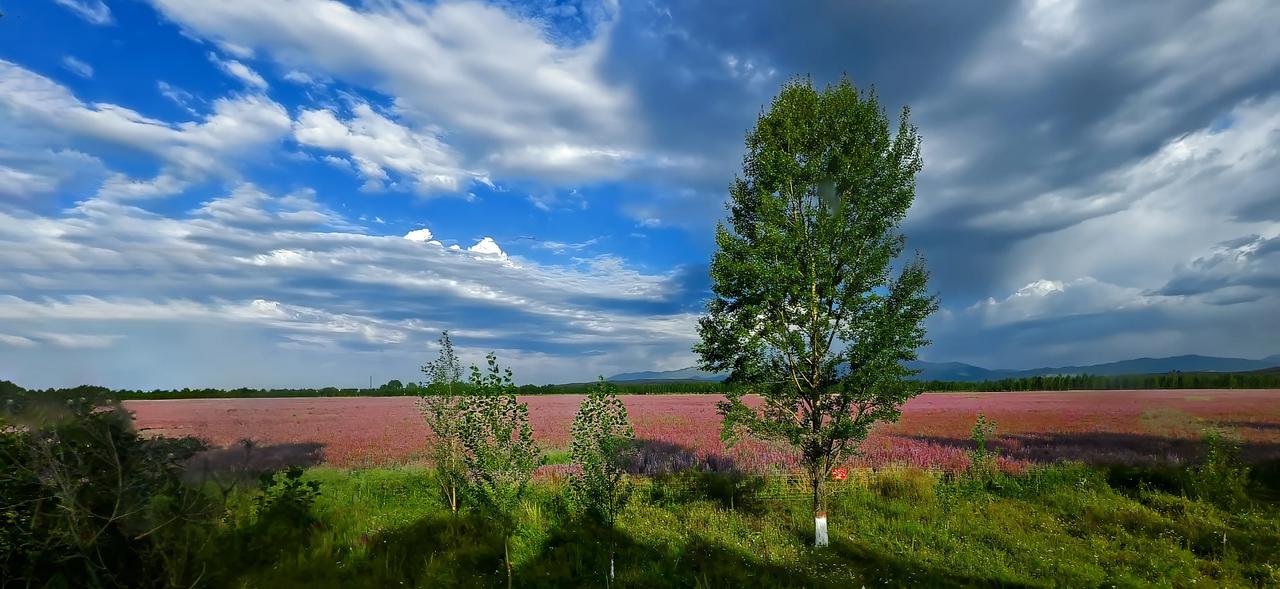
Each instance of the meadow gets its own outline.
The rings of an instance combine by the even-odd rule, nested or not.
[[[1073,460],[1094,464],[1183,465],[1198,455],[1200,434],[1208,427],[1228,430],[1242,441],[1247,461],[1280,460],[1280,402],[1276,391],[1211,389],[990,393],[925,393],[907,402],[899,422],[879,425],[862,445],[863,453],[850,467],[897,466],[960,472],[968,468],[971,428],[979,412],[998,424],[992,444],[999,452],[998,464],[1007,472],[1020,472],[1031,465]],[[278,467],[290,464],[364,468],[423,464],[429,433],[416,408],[416,399],[403,397],[353,397],[339,398],[221,399],[125,401],[142,433],[174,437],[193,436],[223,447],[248,439],[263,447],[257,459]],[[692,468],[762,474],[792,470],[795,458],[788,450],[750,441],[728,450],[720,441],[720,419],[715,406],[720,395],[690,394],[682,395],[626,395],[622,397],[643,448],[633,471],[648,474]],[[570,425],[582,395],[521,396],[527,406],[537,442],[553,453],[568,447]]]
[[[497,587],[506,585],[508,561],[517,587],[1280,587],[1280,401],[1271,390],[1180,390],[1028,393],[924,394],[909,401],[900,421],[876,427],[845,479],[827,485],[831,546],[814,548],[811,507],[789,451],[755,442],[727,449],[720,441],[714,395],[624,396],[641,450],[630,465],[631,496],[611,533],[581,515],[567,492],[569,429],[580,395],[523,397],[546,462],[515,512],[515,533],[507,546],[491,520],[470,506],[451,513],[424,455],[430,436],[411,398],[322,398],[126,401],[128,415],[83,402],[75,419],[39,432],[0,428],[0,460],[9,460],[0,489],[19,494],[40,488],[41,469],[29,469],[22,456],[62,456],[59,479],[83,481],[85,512],[65,518],[17,503],[0,513],[12,526],[0,529],[0,588],[38,579],[37,586],[286,587]],[[996,470],[974,468],[973,426],[979,413],[997,425],[985,442],[996,454]],[[79,522],[100,530],[93,544],[80,547],[58,526]],[[129,471],[124,514],[118,500],[121,469]],[[77,569],[114,577],[87,582]],[[616,577],[608,576],[610,554],[616,554]]]

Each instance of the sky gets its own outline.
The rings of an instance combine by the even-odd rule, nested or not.
[[[695,364],[696,320],[709,293],[707,269],[729,184],[740,171],[744,135],[786,80],[803,75],[822,86],[846,75],[860,88],[873,88],[893,115],[905,104],[922,137],[924,166],[903,232],[926,260],[940,301],[921,358],[1008,369],[1196,353],[1256,358],[1280,353],[1280,40],[1280,2],[1256,1],[805,2],[422,2],[390,0],[0,0],[0,377],[33,388],[91,383],[124,388],[341,386],[419,379],[441,330],[449,330],[465,362],[494,350],[521,383],[578,382],[625,371],[678,369]]]

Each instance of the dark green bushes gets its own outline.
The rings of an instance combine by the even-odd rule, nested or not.
[[[82,397],[57,405],[29,402],[19,411],[7,411],[0,422],[0,518],[5,522],[0,537],[0,577],[15,583],[38,586],[151,587],[188,584],[200,574],[191,567],[187,555],[204,547],[183,545],[179,555],[169,542],[182,526],[205,526],[210,520],[209,505],[200,494],[182,485],[181,464],[203,446],[196,440],[149,439],[140,437],[130,427],[128,415],[117,406],[101,406]],[[195,532],[190,539],[209,535]]]
[[[1242,462],[1240,444],[1223,432],[1210,429],[1204,433],[1205,455],[1203,463],[1188,470],[1186,478],[1186,489],[1191,496],[1230,508],[1240,507],[1248,502],[1249,470]]]

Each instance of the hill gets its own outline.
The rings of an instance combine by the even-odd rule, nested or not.
[[[1280,355],[1274,355],[1259,360],[1195,355],[1182,355],[1162,358],[1139,358],[1099,364],[1025,369],[990,369],[959,362],[938,362],[916,361],[907,363],[907,367],[922,371],[915,378],[919,380],[973,382],[1041,376],[1086,374],[1100,376],[1159,374],[1174,372],[1248,372],[1280,367]],[[608,380],[618,382],[644,381],[722,381],[728,375],[707,373],[694,367],[678,370],[625,373],[612,376]]]
[[[697,381],[701,382],[714,381],[723,381],[728,375],[707,373],[694,367],[690,367],[682,369],[669,371],[649,371],[617,374],[606,379],[614,382],[648,381]]]

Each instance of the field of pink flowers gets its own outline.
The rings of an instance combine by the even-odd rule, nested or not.
[[[979,411],[999,425],[992,445],[999,450],[1002,467],[1017,471],[1033,463],[1064,459],[1127,464],[1178,463],[1196,456],[1197,439],[1206,427],[1224,428],[1243,441],[1247,459],[1280,459],[1280,390],[1164,390],[1003,393],[926,393],[906,403],[901,421],[876,428],[852,466],[906,465],[955,471],[968,467],[969,434]],[[414,398],[380,398],[313,398],[128,401],[140,430],[158,435],[192,435],[223,447],[250,438],[267,454],[274,451],[285,463],[291,459],[285,449],[295,448],[310,461],[345,467],[421,463],[429,433],[417,411]],[[623,397],[642,447],[635,469],[651,473],[693,466],[716,470],[776,471],[794,465],[794,456],[785,449],[752,441],[727,450],[720,441],[720,420],[714,408],[718,395],[647,395]],[[568,448],[570,424],[582,397],[573,395],[525,397],[537,439],[548,449]]]

